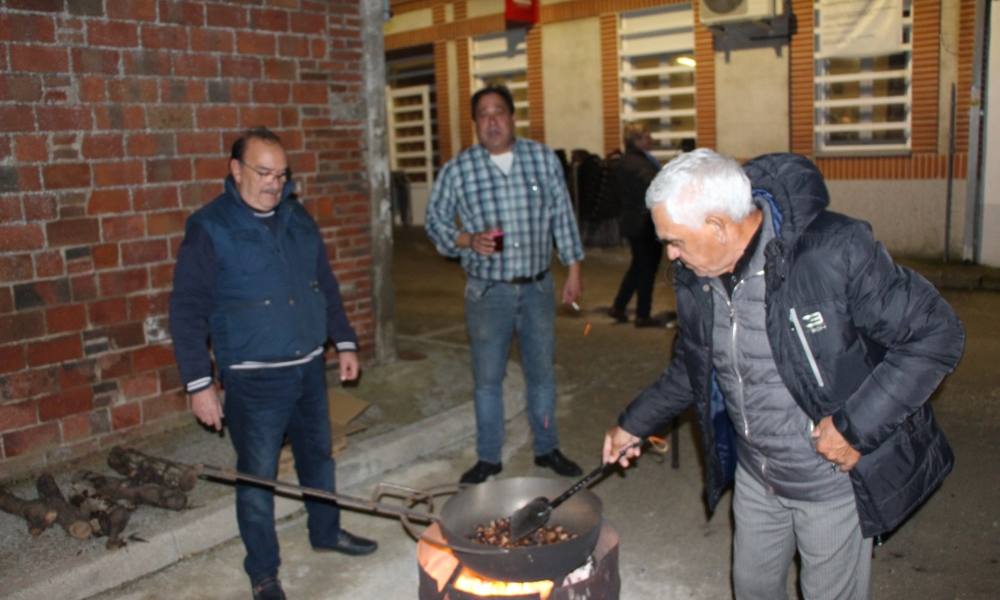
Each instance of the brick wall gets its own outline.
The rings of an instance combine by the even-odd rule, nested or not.
[[[186,216],[218,194],[227,171],[226,151],[243,127],[270,126],[282,136],[305,204],[322,227],[352,321],[369,351],[373,337],[369,200],[363,153],[365,112],[362,83],[360,18],[356,0],[0,0],[0,469],[7,474],[92,451],[175,424],[188,409],[171,351],[166,319],[173,267]]]

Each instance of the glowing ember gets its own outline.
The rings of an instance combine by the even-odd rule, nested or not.
[[[550,580],[530,582],[508,582],[485,579],[464,567],[462,572],[453,585],[456,590],[480,596],[522,596],[534,594],[538,594],[541,600],[546,600],[554,587],[554,582]]]

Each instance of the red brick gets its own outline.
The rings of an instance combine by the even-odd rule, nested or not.
[[[127,318],[127,302],[125,298],[120,297],[95,301],[88,306],[89,319],[92,325],[98,326],[124,322]]]
[[[312,39],[310,43],[310,52],[312,57],[320,59],[326,57],[327,47],[325,41],[322,39]]]
[[[249,15],[247,10],[230,5],[223,5],[209,4],[206,6],[207,12],[207,24],[211,27],[219,27],[239,29],[245,29],[249,24]]]
[[[21,135],[15,137],[15,158],[20,162],[42,162],[49,160],[47,140],[46,136],[42,135]]]
[[[213,182],[209,183],[199,183],[184,185],[181,190],[180,194],[182,206],[193,208],[198,208],[212,200],[219,195],[221,188],[219,182]]]
[[[30,131],[34,131],[34,116],[31,108],[24,106],[0,106],[0,132]]]
[[[142,321],[148,317],[153,316],[165,316],[169,308],[169,292],[161,292],[152,294],[132,296],[128,298],[128,319],[136,321]]]
[[[92,103],[105,102],[107,98],[104,79],[96,76],[82,76],[77,78],[79,90],[79,98],[81,102]]]
[[[316,14],[296,13],[293,12],[290,16],[290,30],[297,33],[318,34],[324,33],[327,25],[326,18]]]
[[[82,357],[83,353],[81,339],[79,333],[27,344],[27,357],[29,365],[36,366],[76,359]]]
[[[159,5],[160,22],[181,24],[186,25],[203,26],[205,22],[204,8],[202,3],[176,0],[160,0]]]
[[[213,78],[219,76],[219,61],[217,57],[211,55],[199,54],[178,54],[173,57],[173,68],[175,76],[186,77],[198,77]]]
[[[28,103],[37,102],[42,99],[42,86],[39,78],[32,76],[10,75],[0,76],[0,101],[10,101]]]
[[[72,363],[63,363],[58,370],[58,380],[60,389],[67,389],[74,388],[85,385],[91,385],[95,383],[95,360],[83,360]]]
[[[220,64],[222,73],[228,77],[232,77],[248,79],[260,79],[262,72],[262,66],[260,58],[239,56],[222,56]]]
[[[145,186],[134,191],[134,202],[135,210],[141,212],[153,210],[158,210],[178,207],[178,202],[177,187],[173,186]]]
[[[231,54],[234,47],[234,36],[233,32],[228,30],[198,28],[191,30],[191,50],[194,52],[213,52],[227,54]],[[235,12],[236,9],[232,7],[225,7],[227,11]],[[233,74],[223,71],[224,76],[230,76]],[[227,24],[228,27],[232,26]]]
[[[302,83],[292,85],[292,95],[294,103],[299,104],[326,104],[328,100],[327,84],[314,84]]]
[[[138,30],[136,24],[120,21],[88,21],[87,26],[87,38],[89,46],[138,47]]]
[[[298,62],[293,60],[281,59],[264,59],[264,78],[271,80],[296,80],[298,77]]]
[[[24,401],[12,404],[0,405],[0,431],[8,431],[14,429],[18,429],[37,424],[38,422],[36,401]]]
[[[55,42],[55,24],[53,19],[48,16],[30,14],[2,13],[0,17],[0,40],[7,41],[36,42]]]
[[[3,434],[4,456],[10,458],[31,452],[40,451],[58,445],[60,438],[58,423],[52,422]]]
[[[109,106],[98,106],[94,108],[97,129],[108,130],[132,130],[145,128],[145,108],[142,106],[124,106],[113,105]]]
[[[111,421],[112,429],[116,431],[122,429],[136,426],[141,423],[141,409],[139,401],[126,404],[115,406],[111,408]]]
[[[253,100],[257,103],[287,103],[290,95],[290,85],[286,83],[273,83],[259,82],[254,84],[253,89]]]
[[[87,218],[85,219],[68,219],[47,223],[46,228],[48,242],[49,246],[83,245],[100,242],[100,228],[99,221],[95,218]]]
[[[159,370],[160,390],[164,393],[171,391],[183,391],[183,382],[181,381],[179,371],[176,366],[170,366]]]
[[[0,255],[0,282],[12,282],[32,279],[33,275],[32,260],[31,255],[27,254],[21,254],[17,255],[9,254]]]
[[[149,236],[159,236],[173,234],[183,232],[186,219],[188,213],[181,211],[171,211],[167,212],[163,212],[147,214],[146,219],[146,228]]]
[[[92,274],[87,274],[70,278],[71,297],[73,301],[78,302],[92,300],[97,297],[97,290],[96,277]]]
[[[39,167],[33,166],[24,166],[17,169],[16,179],[19,191],[26,192],[41,191],[42,185]]]
[[[145,268],[137,268],[133,269],[114,272],[107,272],[99,274],[99,286],[103,297],[123,295],[146,289],[148,286],[148,274]]]
[[[122,261],[123,265],[128,266],[165,261],[168,257],[168,249],[166,240],[162,239],[146,240],[132,242],[122,243],[121,247]]]
[[[212,180],[217,181],[229,174],[229,168],[228,161],[224,161],[217,156],[212,158],[199,158],[195,159],[195,169],[194,178],[198,180]]]
[[[118,245],[115,243],[93,245],[91,249],[95,269],[100,270],[109,269],[119,266],[119,258]]]
[[[189,107],[183,106],[150,106],[147,110],[147,118],[150,129],[165,129],[169,130],[182,129],[192,129],[194,126],[193,114]]]
[[[227,106],[221,106],[217,107],[198,107],[196,111],[197,129],[231,129],[238,126],[238,112],[235,107]],[[0,109],[0,117],[2,117],[2,109]]]
[[[143,215],[129,215],[118,217],[107,217],[102,219],[101,223],[102,237],[103,241],[108,242],[140,238],[145,235],[145,225]]]
[[[166,416],[188,411],[187,395],[179,392],[175,392],[157,397],[148,399],[142,401],[143,422],[147,423]]]
[[[237,53],[245,55],[266,55],[273,56],[276,51],[276,42],[274,34],[263,34],[242,31],[237,33]]]
[[[90,110],[85,108],[57,106],[38,106],[36,110],[39,131],[45,131],[50,130],[63,131],[88,130],[92,128],[92,120]]]
[[[68,303],[71,298],[69,281],[65,278],[46,280],[35,280],[31,282],[14,286],[15,309],[22,311],[38,307],[53,306]]]
[[[89,412],[77,414],[67,416],[61,420],[62,432],[62,438],[64,443],[85,438],[91,436],[91,416]]]
[[[91,184],[91,178],[90,165],[87,163],[64,163],[44,166],[42,169],[46,189],[78,188],[89,187]]]
[[[53,73],[69,71],[69,62],[67,48],[56,46],[14,45],[10,47],[10,61],[12,70],[30,72],[46,72]]]
[[[16,222],[23,221],[23,213],[21,199],[19,196],[4,196],[0,195],[0,222]]]
[[[107,187],[125,185],[131,185],[144,183],[144,170],[142,161],[118,161],[111,163],[96,163],[93,165],[94,177],[94,185],[100,187]]]
[[[167,262],[167,263],[150,267],[151,283],[151,288],[156,289],[168,289],[172,286],[174,262]],[[171,254],[172,258],[176,258],[176,247],[179,243],[181,236],[177,236],[177,238],[171,240]]]
[[[154,371],[149,371],[132,377],[122,378],[119,383],[121,391],[127,400],[130,400],[152,396],[159,393],[159,380],[158,373]]]
[[[310,43],[309,39],[301,36],[293,35],[284,35],[278,37],[278,56],[304,58],[310,56]]]
[[[91,387],[88,385],[60,392],[40,399],[38,405],[39,419],[43,422],[60,418],[69,415],[88,411],[93,408],[93,395]]]
[[[128,190],[123,188],[104,188],[100,189],[96,189],[92,192],[87,204],[87,214],[99,214],[128,212],[131,208]]]
[[[177,135],[177,152],[182,155],[201,154],[205,154],[216,156],[222,153],[221,136],[218,132],[179,132]]]
[[[0,314],[4,314],[13,312],[14,306],[12,290],[10,286],[2,286],[0,289]]]
[[[75,48],[71,49],[73,69],[74,73],[93,73],[109,75],[118,75],[121,59],[120,51],[99,48]]]
[[[150,134],[142,133],[129,136],[127,142],[127,150],[129,155],[134,156],[150,156],[175,155],[175,146],[173,134],[168,133],[154,134]]]
[[[159,96],[158,87],[156,81],[151,79],[145,79],[130,78],[122,80],[116,80],[108,82],[108,95],[111,102],[126,103],[154,103],[158,102]]]
[[[78,331],[84,329],[86,325],[86,314],[83,305],[78,304],[74,305],[60,306],[46,311],[46,320],[48,333],[52,334],[73,331]]]
[[[119,19],[129,21],[155,21],[157,17],[156,4],[156,0],[105,0],[107,16],[112,19]]]
[[[27,10],[41,12],[61,12],[65,9],[63,0],[9,0],[6,2],[7,8],[18,10]]]
[[[40,195],[34,194],[23,197],[23,201],[25,216],[26,220],[30,222],[37,221],[49,221],[57,218],[58,214],[57,200],[53,195],[49,194]]]
[[[96,362],[100,380],[107,381],[133,372],[131,361],[131,352],[122,352],[118,353],[111,353],[105,354],[99,357]]]
[[[181,159],[157,159],[146,161],[146,179],[149,184],[191,180],[192,176],[192,169],[190,159],[183,158]]]
[[[141,36],[142,46],[148,48],[166,48],[178,50],[186,50],[188,45],[188,31],[185,27],[170,26],[143,25],[141,29]]]
[[[272,107],[263,107],[251,106],[249,107],[241,107],[240,112],[240,118],[241,126],[246,127],[250,127],[263,126],[275,128],[280,124],[279,109]]]
[[[165,79],[161,81],[161,101],[165,103],[200,103],[205,102],[207,97],[205,81],[195,80],[167,80]]]
[[[65,264],[63,260],[62,252],[55,250],[56,251],[42,252],[34,255],[34,261],[36,277],[43,278],[54,277],[63,275],[65,270]]]
[[[0,379],[0,397],[4,400],[13,400],[29,398],[52,392],[57,387],[56,368],[47,368],[16,372]]]
[[[83,157],[88,159],[101,158],[121,158],[124,154],[123,139],[121,135],[103,134],[88,134],[84,136],[82,147]]]
[[[145,336],[142,323],[136,322],[110,327],[107,330],[107,334],[112,343],[112,347],[116,349],[122,349],[140,346],[146,344]]]
[[[0,347],[0,373],[7,373],[22,370],[26,365],[24,347],[21,343],[7,346]],[[0,424],[0,431],[10,428]],[[0,405],[0,414],[4,408]],[[2,416],[0,416],[0,421],[2,421]]]
[[[45,243],[44,235],[40,226],[36,224],[28,224],[26,225],[0,225],[0,252],[9,252],[13,251],[38,249],[44,247]]]
[[[280,10],[251,9],[250,14],[250,21],[251,29],[257,30],[274,31],[287,31],[289,26],[288,19],[288,12]]]
[[[147,346],[136,350],[133,354],[133,366],[136,373],[153,370],[174,364],[174,354],[171,346],[161,344]]]

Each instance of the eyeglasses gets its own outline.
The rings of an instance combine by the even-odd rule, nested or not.
[[[281,171],[275,171],[253,166],[248,164],[241,160],[239,160],[240,164],[246,167],[252,171],[263,180],[272,179],[279,183],[283,183],[289,179],[292,173],[287,168]]]

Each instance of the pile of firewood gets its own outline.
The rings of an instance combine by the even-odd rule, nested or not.
[[[79,472],[72,480],[67,499],[51,474],[45,472],[35,480],[39,498],[32,500],[22,499],[0,486],[0,510],[22,517],[27,521],[30,534],[36,537],[55,522],[71,536],[80,540],[92,537],[108,537],[106,548],[119,548],[125,545],[123,534],[132,512],[141,504],[178,511],[188,507],[187,492],[193,489],[197,480],[197,470],[193,467],[144,454],[134,449],[114,446],[108,457],[108,465],[123,477],[106,476],[90,471]]]

